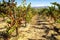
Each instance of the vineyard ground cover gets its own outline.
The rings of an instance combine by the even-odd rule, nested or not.
[[[37,40],[41,39],[44,40],[48,40],[45,38],[40,37],[43,35],[46,35],[46,33],[44,33],[45,29],[36,29],[39,27],[42,26],[41,27],[44,25],[40,26],[42,25],[39,26],[34,24],[36,24],[37,21],[38,19],[36,20],[37,16],[36,14],[28,25],[27,23],[27,27],[20,27],[18,31],[19,31],[19,35],[16,37],[11,37],[10,40],[14,40],[12,39],[19,40],[31,40],[29,39],[33,40]],[[47,35],[51,35],[51,33],[55,33],[53,31],[49,31],[49,34]],[[34,28],[34,25],[38,27],[37,28]],[[60,36],[56,36],[56,38],[59,37]],[[36,21],[35,23],[32,22],[35,21]],[[13,34],[15,33],[14,31]],[[39,19],[39,20],[40,20],[41,19]],[[31,23],[32,23],[32,24],[31,25]],[[58,23],[58,25],[59,25],[59,24]],[[49,26],[49,25],[48,24],[48,26]],[[35,35],[32,35],[33,34]],[[38,37],[38,35],[39,35],[39,36]],[[60,38],[58,38],[58,39],[59,39]]]

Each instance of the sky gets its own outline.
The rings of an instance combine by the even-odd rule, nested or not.
[[[53,2],[57,2],[60,3],[60,0],[26,0],[26,2],[28,5],[31,1],[31,6],[34,7],[45,6],[51,6],[52,1]],[[18,7],[20,5],[22,0],[16,0],[17,4]],[[1,1],[3,0],[0,0]]]

